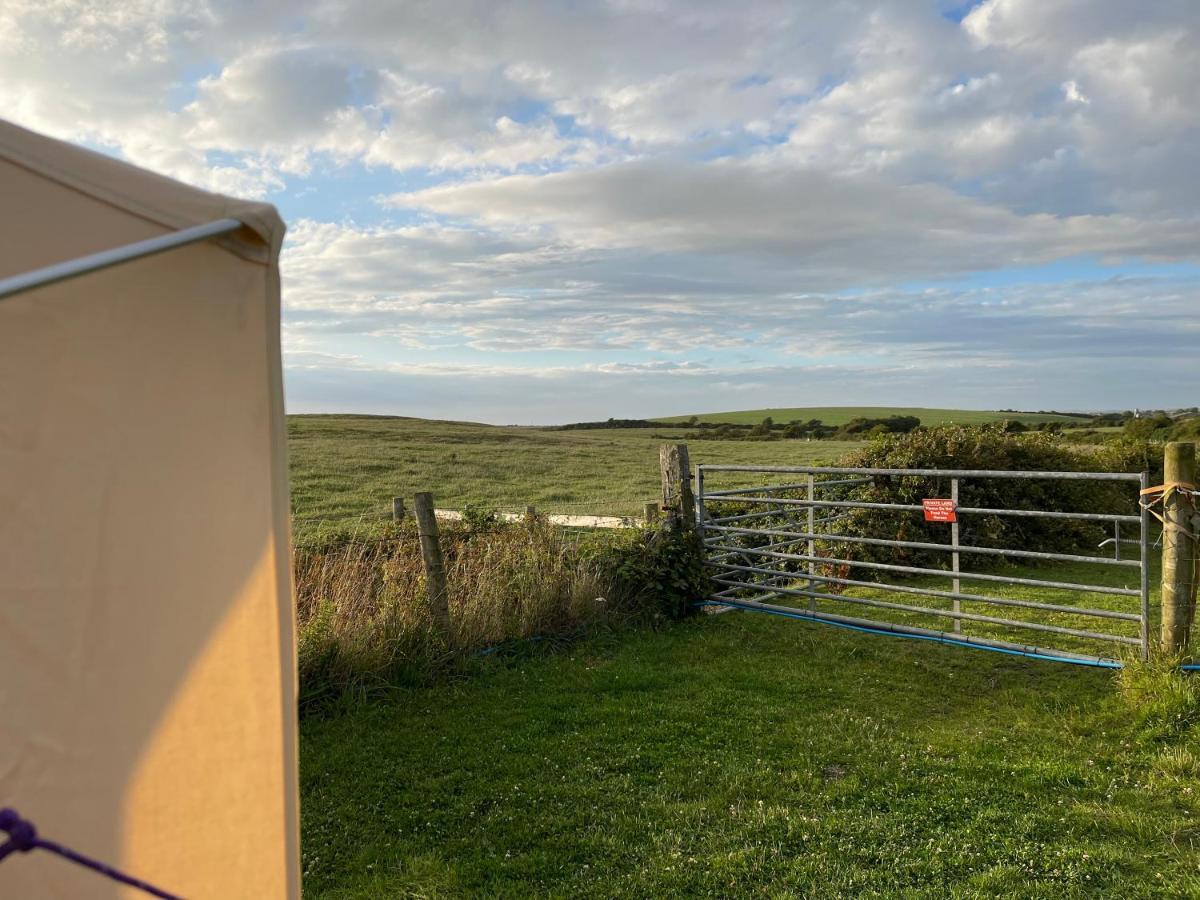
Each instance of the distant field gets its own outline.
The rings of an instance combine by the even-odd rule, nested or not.
[[[1017,420],[1025,424],[1058,421],[1071,421],[1073,417],[1049,414],[1027,414],[992,411],[890,407],[802,407],[798,408],[775,408],[696,414],[700,421],[717,423],[756,424],[769,415],[777,423],[785,423],[795,420],[807,421],[817,419],[828,425],[841,425],[856,417],[879,418],[896,415],[917,416],[925,426],[951,423],[968,425],[1007,420]],[[686,422],[691,416],[657,417],[662,422]]]
[[[519,510],[529,503],[547,513],[639,514],[644,503],[659,497],[658,444],[684,434],[684,428],[559,431],[398,418],[330,415],[288,417],[292,504],[298,534],[322,523],[349,523],[382,519],[390,514],[392,496],[411,497],[416,491],[433,491],[437,505],[457,509],[469,504]],[[692,443],[693,462],[808,464],[833,462],[858,443],[831,441],[732,442],[706,439]]]

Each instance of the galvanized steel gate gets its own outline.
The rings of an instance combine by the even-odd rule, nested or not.
[[[1135,492],[1148,486],[1148,474],[1017,471],[702,465],[696,466],[696,507],[714,588],[708,604],[758,610],[857,628],[1071,662],[1105,666],[1121,665],[1117,658],[1095,650],[1096,645],[1135,646],[1143,659],[1147,656],[1149,633],[1148,555],[1149,517]],[[1026,517],[1111,525],[1115,534],[1099,544],[1114,546],[1112,557],[961,544],[959,517]],[[957,503],[963,482],[977,479],[1058,480],[1116,482],[1129,488],[1112,510],[1071,511],[1054,509],[962,506]],[[878,480],[897,478],[925,479],[929,485],[931,522],[944,522],[945,542],[843,533],[843,523],[863,509],[922,517],[925,504],[876,501]],[[1088,572],[1107,573],[1069,581],[1034,576],[1039,572],[977,571],[962,561],[980,558],[1030,564],[1052,561],[1086,565]],[[878,561],[878,548],[946,554],[947,568]],[[1028,644],[1010,638],[1013,629],[1055,636],[1056,647]],[[1034,597],[982,593],[989,584],[1015,586]],[[1121,538],[1121,524],[1138,526],[1138,539]],[[1137,558],[1121,553],[1122,544],[1137,544]],[[875,559],[856,558],[855,549],[870,548]],[[808,600],[803,607],[774,602],[791,598]],[[929,620],[949,622],[951,631],[929,626]],[[982,583],[980,590],[963,591],[963,581]],[[1113,577],[1119,571],[1131,576],[1126,584]]]

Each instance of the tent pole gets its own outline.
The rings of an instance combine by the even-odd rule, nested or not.
[[[243,224],[237,219],[225,218],[75,259],[63,262],[0,280],[0,300],[16,294],[130,261],[238,230]]]

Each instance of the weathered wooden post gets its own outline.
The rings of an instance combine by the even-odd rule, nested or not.
[[[451,625],[448,604],[448,589],[444,561],[440,545],[438,526],[435,514],[432,493],[420,492],[414,495],[414,509],[426,579],[428,598],[434,625],[448,641],[451,636]]]
[[[393,520],[398,522],[403,520],[405,513],[405,505],[403,497],[394,497],[392,510]]]
[[[537,514],[535,506],[531,505],[525,506],[524,518],[526,522],[532,522],[536,520]]]
[[[691,476],[688,452],[686,444],[660,445],[659,453],[662,484],[663,509],[667,510],[669,524],[674,528],[694,528],[696,524],[694,495],[691,486]]]
[[[653,525],[658,519],[661,511],[659,503],[652,501],[648,501],[644,503],[643,513],[644,523],[647,525]]]
[[[1186,649],[1195,612],[1196,588],[1197,524],[1195,495],[1191,493],[1196,487],[1196,456],[1194,443],[1170,442],[1165,447],[1162,513],[1163,524],[1161,597],[1162,603],[1161,637],[1163,648],[1167,653],[1176,653]]]

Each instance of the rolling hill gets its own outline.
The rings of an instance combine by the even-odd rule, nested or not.
[[[1012,413],[1000,411],[890,407],[800,407],[796,408],[775,408],[696,414],[701,422],[744,424],[756,424],[769,415],[776,423],[785,423],[795,420],[807,421],[817,419],[828,425],[841,425],[857,417],[878,418],[896,415],[916,416],[924,426],[951,423],[968,425],[981,424],[1009,419],[1028,424],[1056,421],[1070,421],[1074,418],[1089,418],[1084,414],[1077,417],[1064,414],[1042,413]],[[657,417],[657,421],[677,423],[686,422],[691,416]]]

